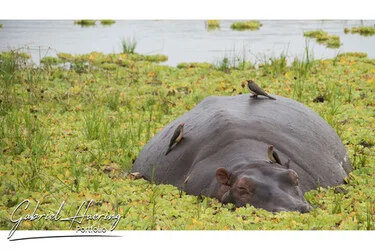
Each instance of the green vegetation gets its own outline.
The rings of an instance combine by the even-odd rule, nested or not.
[[[318,38],[316,39],[323,37],[327,37],[328,35],[328,33],[322,30],[317,30],[315,31],[308,31],[304,32],[304,36],[306,37],[313,38]]]
[[[260,63],[259,63],[258,67],[261,68],[264,76],[269,75],[271,74],[276,76],[277,75],[286,73],[287,65],[286,53],[281,53],[279,57],[272,57],[268,58],[264,56],[264,58],[260,59]]]
[[[303,102],[303,97],[305,90],[307,86],[306,81],[309,76],[313,73],[317,73],[316,72],[313,68],[314,64],[313,53],[314,52],[310,51],[308,43],[307,43],[305,47],[305,50],[302,59],[296,58],[294,60],[290,68],[294,75],[293,81],[294,80],[295,81],[292,87],[292,98],[297,100],[301,102]]]
[[[0,24],[0,28],[3,28],[3,24]]]
[[[304,36],[307,37],[312,38],[316,38],[317,42],[320,44],[326,45],[327,48],[338,48],[341,46],[340,37],[335,35],[328,35],[328,33],[322,30],[318,30],[314,31],[310,31],[304,32]]]
[[[338,57],[350,57],[365,58],[367,57],[367,53],[359,52],[344,52],[346,53],[342,53],[337,56]]]
[[[375,35],[375,27],[371,26],[359,26],[361,27],[344,28],[344,34],[351,33],[353,34],[358,33],[363,36],[370,36]]]
[[[81,27],[88,26],[94,26],[96,24],[96,20],[76,20],[75,19],[74,24],[79,25],[83,26]]]
[[[259,21],[246,21],[244,22],[236,22],[231,24],[230,28],[234,30],[241,30],[239,31],[246,30],[259,30],[262,25]]]
[[[220,29],[220,20],[208,20],[205,22],[206,26],[206,27],[208,31]]]
[[[185,63],[179,63],[177,66],[177,68],[183,69],[183,68],[187,69],[185,68],[204,68],[209,69],[207,68],[211,68],[214,66],[210,63],[201,63],[197,62],[187,63],[183,62]]]
[[[105,20],[102,20],[100,21],[102,25],[111,25],[115,23],[116,23],[116,21],[109,19]]]
[[[327,41],[326,42],[326,46],[329,48],[339,48],[341,45],[340,38],[339,36],[331,35],[333,36],[329,36]]]
[[[254,66],[251,62],[247,60],[246,53],[246,47],[243,47],[241,52],[236,50],[236,48],[234,48],[230,51],[225,53],[225,55],[220,59],[216,60],[213,64],[214,69],[221,71],[225,73],[230,73],[231,70],[243,70],[247,69],[254,68]]]
[[[60,214],[62,218],[74,216],[83,201],[94,200],[88,214],[120,214],[122,217],[116,229],[156,229],[195,230],[200,229],[223,230],[227,229],[266,230],[272,229],[301,230],[332,230],[339,229],[362,230],[375,230],[375,198],[373,194],[375,185],[375,135],[374,124],[375,92],[372,91],[375,83],[375,59],[368,58],[362,53],[343,53],[332,59],[314,60],[307,45],[305,55],[288,64],[286,52],[269,60],[260,60],[261,67],[240,67],[236,57],[227,55],[222,61],[223,68],[207,63],[182,63],[175,67],[157,64],[148,56],[136,54],[105,54],[97,52],[82,55],[58,54],[56,58],[43,58],[40,67],[30,64],[29,56],[19,51],[2,52],[0,59],[0,229],[8,230],[14,225],[9,219],[16,206],[27,198],[31,203],[27,210],[20,209],[13,218],[31,214],[39,201],[38,214],[55,214],[64,200],[65,204]],[[166,125],[192,108],[208,95],[229,95],[249,94],[245,84],[245,79],[255,79],[267,92],[298,100],[318,113],[335,129],[347,149],[354,170],[346,179],[346,185],[339,185],[341,189],[321,187],[304,195],[315,209],[309,213],[285,212],[273,213],[250,206],[239,208],[219,203],[216,199],[187,195],[171,185],[156,185],[141,179],[133,180],[126,175],[143,146]],[[72,223],[42,219],[21,222],[19,230],[69,230]],[[73,230],[78,226],[87,227],[92,225],[110,228],[111,221],[85,221],[80,225],[73,223]],[[322,96],[325,102],[313,102],[317,96]],[[251,65],[249,61],[242,57],[244,65]]]
[[[168,57],[165,55],[159,54],[155,54],[157,55],[146,55],[144,58],[144,60],[151,62],[163,62],[168,60]]]
[[[129,38],[125,40],[125,38],[122,39],[121,42],[123,53],[129,54],[133,54],[135,50],[137,43],[136,39],[133,37],[134,38],[130,39]]]

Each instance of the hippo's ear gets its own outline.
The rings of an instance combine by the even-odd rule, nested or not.
[[[288,178],[291,183],[296,186],[298,186],[299,183],[298,179],[299,179],[298,175],[295,171],[291,170],[288,170]]]
[[[230,184],[230,174],[226,169],[222,168],[218,168],[216,171],[216,178],[218,182],[224,185],[225,185],[229,186]]]

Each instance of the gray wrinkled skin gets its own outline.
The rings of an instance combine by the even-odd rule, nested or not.
[[[152,169],[155,169],[153,178],[156,183],[172,184],[192,195],[204,195],[217,198],[224,203],[233,203],[238,207],[243,206],[248,203],[258,208],[263,208],[269,211],[293,211],[308,212],[311,208],[304,198],[302,194],[319,186],[326,187],[341,184],[351,170],[349,157],[340,139],[332,128],[317,114],[302,104],[287,98],[276,96],[276,100],[261,98],[255,99],[245,95],[234,96],[208,97],[191,110],[169,124],[151,140],[147,144],[142,150],[134,164],[132,172],[140,172],[148,180],[152,180]],[[184,121],[185,124],[184,137],[172,151],[165,157],[164,152],[176,126]],[[290,170],[276,163],[270,164],[267,154],[268,145],[274,145],[283,164],[290,159]],[[229,174],[228,183],[224,183],[225,178],[218,179],[217,172],[219,168],[223,168]],[[183,186],[184,181],[189,175],[188,182]]]
[[[298,174],[294,171],[281,168],[276,165],[271,167],[264,163],[261,162],[252,166],[243,165],[243,167],[239,167],[231,173],[231,177],[229,189],[224,185],[225,190],[223,195],[220,194],[216,197],[223,203],[232,203],[239,207],[244,206],[248,203],[258,208],[262,208],[272,212],[281,211],[294,211],[307,212],[311,210],[311,206],[307,203],[299,186],[299,181]]]

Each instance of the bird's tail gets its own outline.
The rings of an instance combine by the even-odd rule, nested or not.
[[[164,154],[167,155],[171,150],[171,148],[168,148],[167,152]]]
[[[267,94],[267,97],[273,100],[277,100],[275,98]]]

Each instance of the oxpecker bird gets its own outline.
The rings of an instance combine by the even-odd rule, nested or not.
[[[248,87],[250,91],[253,95],[251,97],[257,98],[258,94],[259,95],[265,96],[273,100],[277,100],[276,99],[270,96],[263,90],[253,81],[251,80],[247,80],[248,84]]]
[[[267,150],[268,156],[269,158],[272,163],[277,163],[281,165],[282,165],[280,159],[278,155],[274,150],[274,146],[272,145],[271,144],[268,148],[268,152]]]
[[[185,123],[182,123],[178,125],[178,126],[175,130],[173,135],[170,141],[168,149],[166,153],[164,154],[167,155],[171,150],[173,145],[178,143],[183,137],[184,127]]]

